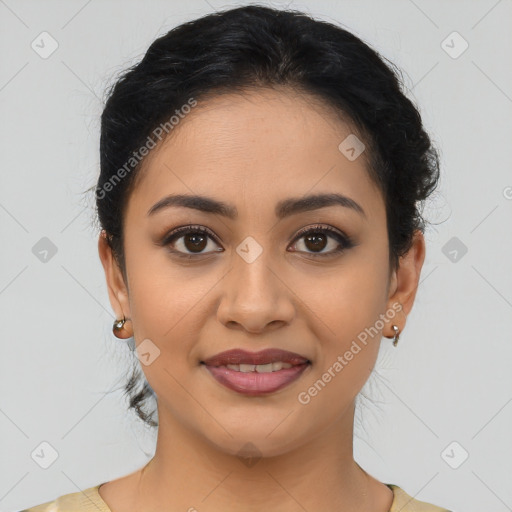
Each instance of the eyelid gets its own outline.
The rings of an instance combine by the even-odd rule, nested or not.
[[[300,229],[293,240],[293,242],[310,232],[324,231],[337,236],[347,243],[351,241],[349,236],[348,236],[338,229],[328,225],[324,224],[313,224],[315,225],[310,225]]]
[[[316,252],[292,251],[303,253],[307,255],[320,258],[323,257],[335,256],[355,246],[356,244],[352,239],[352,238],[340,230],[329,225],[323,224],[316,224],[314,225],[306,226],[299,231],[293,240],[292,244],[296,243],[299,240],[310,233],[316,233],[318,232],[325,233],[336,240],[339,245],[338,248],[324,253],[322,252],[314,253]]]
[[[214,232],[208,228],[204,226],[200,225],[184,225],[186,226],[181,226],[174,229],[170,232],[165,235],[162,240],[161,245],[168,245],[172,241],[177,238],[182,234],[186,234],[189,232],[198,232],[207,234],[220,246],[220,242]]]
[[[292,240],[292,245],[310,232],[326,232],[338,242],[343,247],[324,253],[305,252],[305,254],[318,257],[335,255],[356,245],[349,236],[336,228],[325,224],[313,224],[300,229]],[[211,237],[216,244],[220,246],[221,244],[218,238],[213,231],[206,227],[201,225],[186,225],[175,228],[169,233],[165,235],[159,245],[167,246],[173,241],[181,236],[190,232],[197,233],[197,232],[206,234]],[[192,258],[210,255],[217,251],[206,253],[183,253],[179,251],[172,250],[172,252],[186,258]],[[304,251],[291,251],[301,253]]]

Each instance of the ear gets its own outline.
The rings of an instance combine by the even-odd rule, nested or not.
[[[106,279],[109,297],[111,305],[116,315],[116,319],[122,319],[124,315],[127,319],[131,318],[127,286],[120,268],[114,256],[111,248],[106,238],[106,231],[102,230],[99,237],[98,246],[99,256],[105,272]]]
[[[390,287],[390,293],[388,299],[388,305],[390,308],[393,304],[398,303],[402,305],[402,311],[405,317],[409,314],[413,306],[418,286],[422,267],[424,262],[426,249],[424,237],[421,231],[415,230],[413,237],[413,242],[411,248],[405,255],[400,258],[398,269],[393,271]]]

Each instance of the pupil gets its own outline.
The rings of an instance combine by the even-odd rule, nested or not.
[[[321,250],[325,248],[326,236],[322,234],[318,234],[320,235],[310,235],[306,236],[306,241],[305,243],[307,248],[311,250],[317,250],[317,249]],[[309,243],[312,242],[312,246],[310,248]]]
[[[201,234],[190,234],[185,237],[185,244],[188,250],[200,252],[206,247],[206,239],[207,237]],[[191,242],[192,246],[190,248],[187,242]]]

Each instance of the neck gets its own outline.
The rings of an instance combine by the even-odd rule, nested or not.
[[[281,512],[321,510],[360,511],[371,510],[374,504],[374,490],[376,481],[360,468],[353,458],[353,430],[354,404],[338,421],[307,444],[302,444],[279,455],[269,456],[259,453],[251,453],[248,444],[247,452],[227,453],[178,422],[173,415],[159,408],[159,428],[155,455],[145,467],[141,469],[137,484],[137,504],[139,509],[182,510],[201,510],[229,512],[239,511],[241,503],[245,511],[254,512],[263,510]]]

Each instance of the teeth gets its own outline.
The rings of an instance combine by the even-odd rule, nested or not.
[[[259,373],[267,373],[284,369],[292,367],[291,363],[287,363],[279,361],[277,362],[259,365],[243,364],[238,365],[236,364],[230,364],[226,365],[227,368],[232,370],[241,372],[246,373],[255,371]]]
[[[268,373],[273,371],[273,363],[267,363],[269,364],[257,365],[256,368],[256,372],[261,373]]]

